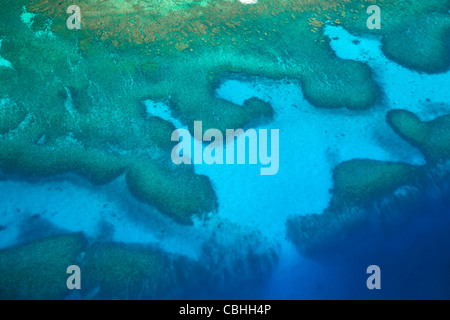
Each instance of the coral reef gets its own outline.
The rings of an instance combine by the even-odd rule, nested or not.
[[[171,145],[169,137],[174,127],[169,121],[147,115],[141,101],[145,99],[163,101],[169,106],[173,116],[192,129],[193,120],[201,120],[204,128],[241,128],[259,119],[273,116],[271,105],[254,99],[241,106],[216,98],[215,91],[218,83],[232,74],[257,75],[274,79],[291,78],[300,80],[306,98],[317,107],[332,108],[367,109],[379,100],[380,91],[369,68],[363,63],[339,59],[333,53],[322,31],[327,23],[341,24],[351,32],[366,32],[367,7],[375,1],[260,1],[254,5],[243,5],[237,1],[115,1],[22,0],[6,3],[0,15],[0,30],[4,36],[0,54],[11,63],[11,67],[0,67],[0,135],[0,165],[2,173],[36,177],[74,171],[96,184],[106,183],[125,173],[129,188],[136,197],[152,205],[181,223],[190,223],[191,215],[212,212],[217,208],[217,200],[210,181],[187,167],[175,167],[168,161]],[[430,1],[423,3],[407,0],[393,2],[385,0],[376,2],[382,7],[383,25],[381,30],[369,31],[383,36],[383,49],[387,56],[408,67],[428,72],[438,72],[448,68],[447,50],[449,1]],[[335,172],[335,186],[332,207],[359,205],[372,196],[383,195],[408,181],[418,170],[402,164],[384,164],[362,160],[356,160],[339,165]],[[446,140],[431,144],[425,141],[445,129],[446,117],[433,122],[433,129],[409,116],[391,112],[388,120],[396,131],[422,150],[431,162],[448,156]],[[82,12],[82,29],[70,30],[66,25],[68,5],[79,5]],[[20,18],[25,9],[31,17],[29,23],[23,23]],[[409,124],[419,131],[421,137],[412,137]],[[426,45],[414,46],[415,41],[424,41]],[[414,47],[414,51],[404,49]]]
[[[105,183],[124,173],[133,194],[180,221],[187,222],[191,214],[212,212],[217,205],[212,186],[206,178],[196,176],[192,170],[176,169],[166,164],[171,144],[169,138],[173,125],[166,120],[147,116],[141,102],[145,99],[164,101],[169,105],[173,116],[191,129],[194,120],[201,120],[204,128],[240,128],[274,113],[269,104],[253,101],[243,107],[217,98],[214,92],[218,82],[234,73],[271,77],[300,79],[306,99],[318,107],[335,108],[366,109],[378,101],[379,91],[368,67],[362,63],[337,59],[321,32],[326,22],[345,25],[351,30],[361,29],[367,15],[364,10],[372,1],[299,1],[263,1],[247,6],[235,1],[180,1],[172,2],[134,1],[55,1],[22,0],[7,3],[1,13],[0,29],[5,36],[1,48],[1,55],[11,63],[11,68],[0,67],[1,122],[0,163],[3,173],[37,177],[70,171],[84,176],[94,183]],[[408,24],[425,15],[405,0],[393,5],[390,1],[381,1],[385,16],[393,17],[380,32],[386,36],[386,50],[400,42],[391,32],[401,24]],[[432,52],[440,56],[447,23],[440,15],[425,31],[410,31],[412,39],[417,32],[434,33],[432,49],[420,55],[424,60]],[[68,5],[79,5],[82,13],[82,28],[78,30],[67,29]],[[434,1],[423,10],[443,12],[447,4]],[[189,191],[179,193],[181,186],[197,185],[202,195]],[[160,183],[164,177],[174,178],[173,183]],[[27,14],[28,23],[21,21],[20,14]],[[155,183],[143,179],[155,179]]]
[[[66,272],[67,267],[78,263],[78,259],[80,254],[86,245],[84,237],[80,234],[69,234],[67,235],[55,236],[36,241],[17,247],[6,249],[0,251],[0,299],[62,299],[67,295],[68,291],[66,284],[68,276]]]
[[[291,217],[287,223],[287,229],[288,237],[300,251],[310,253],[315,250],[329,248],[355,232],[368,222],[378,223],[387,217],[373,217],[367,216],[367,208],[377,204],[400,188],[406,186],[415,186],[437,179],[443,179],[430,174],[436,167],[436,163],[445,166],[446,161],[450,158],[450,116],[446,115],[427,122],[422,121],[411,111],[396,109],[388,112],[386,117],[388,123],[398,135],[417,148],[425,155],[427,162],[425,166],[419,167],[401,163],[390,163],[378,161],[357,159],[341,163],[334,169],[334,186],[332,198],[328,207],[323,213]],[[441,171],[438,176],[445,175]],[[408,203],[401,205],[406,208]]]
[[[408,68],[429,73],[435,73],[444,72],[449,68],[450,64],[449,52],[450,48],[448,44],[450,39],[450,15],[447,13],[435,13],[421,17],[415,23],[387,35],[383,39],[383,50],[387,57],[395,61]]]
[[[368,33],[382,36],[382,50],[388,58],[410,69],[430,73],[445,72],[450,66],[448,41],[450,37],[450,18],[448,13],[450,9],[450,0],[420,2],[412,0],[385,1],[353,1],[348,5],[353,8],[341,12],[340,23],[349,31],[355,33]],[[381,29],[368,30],[366,24],[367,17],[366,8],[372,4],[378,5],[381,10]]]
[[[182,167],[176,168],[173,164],[165,166],[160,164],[142,159],[137,159],[132,164],[126,176],[127,183],[131,191],[137,198],[154,205],[164,213],[168,215],[178,222],[185,224],[191,223],[190,217],[193,212],[198,212],[202,213],[215,211],[217,208],[217,200],[215,195],[212,191],[212,186],[209,180],[206,176],[193,174],[192,168],[186,167]]]
[[[326,249],[332,247],[345,237],[351,235],[354,230],[360,229],[362,225],[375,218],[365,214],[368,212],[360,209],[369,207],[381,199],[389,196],[401,187],[414,184],[423,174],[423,168],[401,163],[392,163],[362,159],[357,159],[341,163],[334,170],[334,184],[333,195],[329,206],[323,213],[291,217],[287,222],[287,236],[296,246],[298,250],[309,253]]]
[[[344,207],[364,204],[364,202],[370,201],[390,194],[395,191],[398,187],[412,182],[420,173],[418,167],[402,163],[393,163],[362,159],[356,159],[340,163],[334,170],[334,182],[333,197],[329,207]]]
[[[306,97],[318,106],[329,107],[367,108],[375,102],[379,90],[371,78],[370,71],[361,63],[339,60],[334,57],[320,31],[327,17],[338,15],[350,5],[345,1],[330,5],[327,1],[276,2],[267,1],[250,6],[245,6],[236,1],[205,2],[201,9],[196,5],[179,7],[175,5],[156,5],[151,1],[117,3],[110,1],[78,3],[83,12],[83,29],[72,32],[65,27],[67,16],[65,9],[73,2],[63,1],[31,1],[27,8],[31,12],[52,19],[52,31],[66,38],[75,38],[83,51],[90,51],[96,47],[95,43],[100,42],[109,47],[129,50],[133,48],[149,59],[140,65],[151,66],[149,77],[164,77],[148,87],[153,96],[172,96],[180,119],[194,115],[205,123],[212,123],[208,110],[212,110],[217,124],[228,119],[222,113],[229,109],[235,113],[245,112],[228,103],[209,98],[212,94],[208,85],[209,80],[220,68],[271,77],[291,77],[303,80]],[[249,120],[248,115],[243,114],[241,122]],[[205,110],[192,115],[193,110]],[[300,40],[301,46],[292,39]],[[169,8],[171,14],[165,14]],[[167,79],[166,74],[172,75]]]
[[[84,292],[91,294],[95,292],[94,298],[135,299],[144,296],[148,297],[155,293],[165,283],[161,280],[164,273],[167,273],[169,265],[164,256],[156,250],[136,245],[131,245],[116,243],[99,243],[91,246],[87,251],[83,259],[83,278]]]
[[[139,198],[185,223],[189,223],[191,214],[202,214],[214,211],[217,205],[213,189],[207,178],[197,176],[192,169],[174,167],[169,161],[171,146],[170,136],[175,127],[171,122],[155,117],[149,117],[142,102],[148,95],[146,76],[142,70],[136,71],[134,58],[119,58],[99,48],[83,57],[71,41],[44,34],[37,34],[19,20],[21,6],[13,3],[14,10],[1,11],[8,23],[1,28],[6,33],[14,31],[15,38],[2,43],[1,53],[12,62],[13,68],[0,68],[0,94],[2,98],[0,108],[0,167],[3,174],[36,179],[47,176],[69,172],[79,174],[95,184],[103,184],[111,181],[122,174],[128,174],[130,188]],[[142,182],[143,177],[137,177],[137,173],[145,175],[145,179],[156,179]],[[170,178],[171,183],[161,184],[162,180]],[[193,191],[180,192],[181,186]],[[143,186],[143,190],[136,190],[136,185]],[[152,174],[150,168],[156,170]]]
[[[273,246],[259,234],[247,232],[243,230],[237,230],[237,226],[221,221],[221,227],[227,231],[222,234],[208,234],[208,241],[203,244],[199,258],[195,259],[181,255],[170,254],[157,247],[139,244],[129,244],[114,242],[97,242],[88,247],[80,265],[83,276],[83,283],[82,298],[91,299],[192,299],[219,299],[225,297],[242,297],[245,287],[259,285],[263,286],[263,279],[267,278],[278,260]],[[244,236],[247,241],[242,241]]]
[[[442,116],[428,122],[421,121],[416,115],[409,111],[397,109],[398,110],[391,110],[387,115],[387,121],[397,134],[419,149],[425,156],[428,162],[433,163],[449,159],[450,157],[450,115]]]

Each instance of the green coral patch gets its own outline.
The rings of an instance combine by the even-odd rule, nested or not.
[[[0,70],[0,169],[2,173],[34,179],[71,172],[84,177],[94,184],[105,184],[130,170],[135,182],[151,176],[166,177],[178,181],[182,179],[196,181],[193,185],[201,192],[206,191],[205,203],[199,204],[196,199],[200,196],[190,192],[179,193],[179,188],[165,188],[159,192],[155,190],[166,185],[152,184],[153,195],[167,193],[164,197],[148,196],[151,182],[139,184],[146,189],[141,191],[133,187],[133,194],[146,195],[138,198],[155,205],[174,218],[178,214],[188,220],[188,212],[202,212],[215,206],[215,196],[207,177],[195,178],[194,170],[181,170],[174,174],[171,166],[165,164],[169,158],[172,146],[171,135],[175,127],[171,122],[155,117],[149,117],[142,102],[148,95],[152,82],[159,77],[155,73],[158,67],[152,58],[125,54],[112,54],[100,46],[82,55],[74,38],[65,39],[45,33],[37,33],[21,22],[19,17],[23,7],[16,4],[0,12],[1,20],[10,22],[2,27],[5,32],[14,33],[14,38],[7,37],[2,43],[2,56],[11,61],[12,69]],[[178,198],[172,191],[182,195],[183,201],[197,205],[198,211],[162,202]],[[140,163],[142,157],[162,164],[157,166],[151,165],[145,170],[136,170],[136,163]],[[136,178],[136,172],[143,173],[146,177]],[[157,170],[153,175],[150,168]],[[171,211],[179,209],[183,212]]]
[[[449,68],[450,64],[449,54],[450,18],[448,13],[450,9],[450,1],[446,0],[423,1],[407,0],[391,1],[387,0],[369,1],[362,0],[358,1],[350,1],[345,12],[342,9],[339,21],[349,32],[382,35],[382,50],[388,58],[408,68],[429,73],[443,72]],[[378,5],[381,11],[381,29],[368,30],[366,23],[369,16],[366,11],[369,5]]]
[[[68,274],[66,273],[67,267],[78,263],[77,257],[78,257],[86,245],[84,237],[80,234],[70,234],[68,235],[56,236],[39,240],[17,247],[6,249],[0,251],[0,299],[61,299],[70,293],[66,285]]]
[[[343,62],[330,61],[325,70],[317,68],[314,76],[301,77],[305,96],[313,105],[326,108],[340,108],[344,107],[355,110],[361,110],[369,108],[376,103],[379,98],[380,90],[373,80],[371,70],[365,65],[355,61],[348,60]]]
[[[0,135],[7,133],[12,130],[16,129],[25,119],[26,115],[26,111],[22,106],[18,106],[5,99],[2,101],[0,101]]]
[[[314,252],[319,249],[326,249],[332,247],[347,235],[352,234],[353,231],[360,230],[363,224],[368,223],[373,217],[365,215],[368,210],[360,210],[361,206],[365,208],[390,195],[403,186],[413,185],[421,176],[423,168],[401,163],[393,163],[361,159],[357,159],[341,163],[335,168],[333,196],[329,207],[322,213],[291,217],[287,222],[287,236],[301,252]]]
[[[420,19],[403,30],[390,33],[383,38],[383,50],[387,57],[397,62],[406,67],[429,73],[435,73],[444,72],[450,67],[450,48],[449,44],[450,38],[450,14],[439,14],[435,13]]]
[[[100,243],[94,245],[88,249],[84,257],[83,272],[83,280],[86,287],[86,292],[93,290],[97,287],[100,287],[99,297],[103,297],[124,298],[128,299],[139,298],[139,294],[148,294],[153,292],[163,285],[162,276],[167,270],[167,262],[163,255],[158,251],[141,246],[115,243]]]
[[[334,175],[334,185],[333,196],[331,206],[339,206],[361,205],[368,201],[392,194],[398,187],[413,182],[420,171],[418,167],[403,163],[393,163],[362,159],[356,159],[341,163],[335,168]]]
[[[450,115],[442,116],[428,122],[423,122],[414,113],[404,110],[391,110],[387,115],[387,121],[394,130],[399,135],[421,151],[429,162],[437,162],[441,160],[445,160],[450,158]]]
[[[67,172],[73,172],[86,178],[91,182],[95,184],[103,184],[112,181],[125,171],[125,163],[117,155],[111,154],[93,149],[88,149],[78,146],[67,147],[55,149],[47,147],[40,147],[35,145],[29,146],[25,144],[9,143],[0,144],[0,151],[2,155],[0,159],[0,166],[3,173],[19,175],[27,177],[39,178]]]
[[[171,140],[171,136],[174,130],[177,130],[173,124],[158,117],[149,117],[147,121],[148,125],[148,134],[152,141],[153,141],[161,148],[167,150],[172,149],[174,145]]]
[[[192,223],[190,217],[194,214],[202,214],[216,211],[217,207],[217,200],[211,184],[208,178],[202,175],[197,175],[188,167],[171,165],[169,168],[149,159],[140,159],[139,161],[135,161],[128,172],[126,177],[128,186],[133,195],[145,202],[153,205],[177,221],[184,224],[188,224]]]

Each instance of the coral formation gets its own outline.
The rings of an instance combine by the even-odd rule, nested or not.
[[[421,176],[423,168],[401,163],[392,163],[362,159],[357,159],[341,163],[334,170],[334,184],[333,195],[329,207],[322,213],[291,217],[287,222],[287,236],[301,252],[310,252],[319,248],[323,249],[331,247],[346,235],[352,234],[352,230],[356,230],[373,217],[365,215],[365,211],[359,209],[370,205],[384,197],[390,196],[394,191],[403,186],[413,185]]]
[[[254,98],[242,106],[220,99],[215,95],[216,84],[232,74],[257,75],[274,79],[289,78],[300,80],[306,98],[317,107],[365,110],[378,102],[380,91],[367,64],[339,59],[331,50],[328,38],[322,34],[325,24],[341,24],[350,31],[367,33],[367,7],[376,2],[367,0],[311,1],[260,1],[253,5],[244,5],[237,1],[124,1],[20,0],[7,2],[0,13],[0,31],[4,35],[0,54],[11,63],[11,67],[0,67],[0,167],[3,173],[37,177],[71,171],[81,175],[95,183],[104,183],[126,173],[128,186],[135,197],[153,205],[179,222],[189,223],[191,215],[211,212],[217,208],[217,200],[209,180],[186,167],[174,167],[168,160],[171,146],[170,133],[174,126],[168,121],[147,115],[141,101],[148,99],[166,102],[173,116],[192,129],[193,120],[202,121],[204,130],[211,128],[241,128],[259,119],[274,115],[271,106]],[[382,7],[383,17],[382,29],[371,31],[384,37],[383,49],[389,57],[408,67],[429,72],[438,72],[448,68],[447,49],[449,1],[428,1],[422,4],[411,0],[391,1],[386,0],[375,3]],[[369,194],[376,195],[389,191],[408,180],[416,170],[401,164],[382,164],[355,159],[336,168],[334,205],[361,204]],[[67,8],[71,5],[79,5],[82,13],[82,29],[73,31],[67,28]],[[437,147],[409,138],[413,144],[421,145],[424,153],[433,161],[446,155],[445,140]],[[410,137],[407,129],[399,123],[392,124],[399,134]],[[435,131],[423,125],[416,125],[424,135],[436,136]],[[415,47],[415,51],[405,50],[415,44],[416,38],[427,44]],[[20,18],[25,10],[31,20],[24,24]],[[345,178],[348,172],[356,179],[352,182]],[[438,128],[445,124],[443,119],[436,122]],[[395,122],[395,114],[391,113],[391,123]]]
[[[387,57],[401,64],[406,67],[429,73],[435,73],[444,72],[449,68],[450,64],[449,52],[450,48],[449,44],[450,36],[450,15],[447,13],[435,13],[421,17],[415,23],[387,35],[383,39],[383,50]]]
[[[134,48],[149,59],[142,65],[152,65],[154,70],[151,77],[157,77],[156,72],[162,72],[163,79],[152,84],[149,90],[155,95],[173,96],[179,117],[196,116],[205,123],[210,123],[210,112],[200,111],[192,116],[192,110],[213,110],[218,124],[228,118],[220,114],[229,108],[236,113],[245,112],[228,103],[209,98],[212,94],[208,87],[209,78],[213,77],[219,68],[272,77],[290,77],[299,78],[303,81],[306,96],[318,106],[329,107],[367,108],[373,104],[379,92],[366,66],[360,63],[339,60],[330,54],[330,50],[320,31],[327,17],[336,15],[348,5],[345,1],[331,5],[324,1],[303,1],[299,3],[266,1],[248,7],[236,1],[205,2],[201,9],[196,5],[179,7],[166,4],[157,6],[151,1],[117,3],[110,1],[79,3],[83,13],[83,29],[72,32],[65,27],[67,1],[32,1],[26,8],[32,12],[52,19],[52,31],[66,38],[76,38],[82,50],[90,51],[98,41],[108,47],[126,49]],[[249,116],[244,114],[243,121],[247,121]],[[167,79],[166,74],[172,75]]]
[[[99,243],[92,246],[88,249],[83,259],[83,283],[85,287],[84,292],[95,292],[97,287],[99,288],[95,298],[103,298],[107,297],[111,298],[134,299],[147,295],[148,296],[160,287],[164,285],[162,278],[163,272],[167,273],[168,263],[162,254],[158,251],[141,246],[128,245],[117,243]]]
[[[69,234],[67,235],[55,236],[36,241],[17,247],[6,249],[0,251],[0,299],[63,299],[68,293],[66,282],[68,275],[66,272],[67,267],[78,263],[78,259],[80,254],[86,245],[86,242],[82,234]]]
[[[69,172],[79,174],[95,184],[107,183],[121,175],[129,173],[130,186],[138,197],[185,223],[189,223],[191,214],[201,214],[214,211],[217,205],[213,189],[207,178],[197,176],[192,169],[176,168],[168,161],[172,145],[170,137],[175,125],[165,120],[147,115],[142,100],[146,99],[148,94],[145,70],[152,70],[153,66],[147,64],[145,68],[136,71],[133,59],[115,57],[100,49],[83,57],[70,41],[46,35],[38,35],[19,20],[20,7],[17,3],[14,10],[1,12],[10,23],[4,26],[6,34],[14,28],[15,38],[2,43],[1,52],[12,61],[13,68],[0,68],[1,93],[0,122],[0,167],[3,174],[18,175],[28,178],[36,178]],[[143,178],[135,176],[137,172],[144,174],[146,179],[156,179],[141,183]],[[164,178],[170,179],[171,184],[161,184]],[[136,190],[135,185],[143,186],[143,190]],[[190,191],[179,192],[182,186]],[[151,174],[150,168],[157,170]]]
[[[382,39],[382,50],[388,58],[408,68],[429,73],[445,72],[450,66],[448,41],[450,37],[450,17],[448,13],[450,9],[450,0],[420,2],[412,0],[385,1],[353,1],[348,5],[353,7],[345,12],[341,12],[340,22],[348,31],[356,33],[368,33],[380,35]],[[372,4],[378,5],[381,10],[381,29],[368,30],[366,24],[367,17],[366,8]]]
[[[369,217],[357,208],[376,203],[392,194],[402,186],[416,185],[416,181],[422,181],[437,163],[443,163],[450,158],[450,115],[444,115],[428,122],[421,121],[413,112],[397,109],[388,112],[386,117],[388,123],[394,131],[411,144],[419,149],[426,156],[427,166],[419,167],[401,163],[390,163],[371,160],[365,160],[357,159],[341,163],[334,170],[334,184],[333,195],[329,206],[323,213],[291,217],[287,223],[288,236],[299,250],[309,252],[313,249],[330,247],[330,243],[337,243],[341,236],[350,234],[374,217]]]
[[[205,130],[212,127],[222,129],[244,127],[259,118],[272,116],[273,111],[268,104],[253,99],[243,107],[217,98],[214,93],[217,83],[232,72],[261,75],[276,78],[286,77],[301,78],[307,98],[317,105],[327,107],[367,108],[377,99],[378,91],[367,67],[359,63],[336,59],[317,32],[322,23],[310,16],[316,7],[305,1],[305,8],[286,1],[280,4],[269,3],[246,6],[233,1],[195,2],[184,1],[164,3],[125,1],[119,3],[111,1],[21,1],[6,4],[2,13],[1,31],[5,34],[15,34],[14,39],[6,35],[0,53],[11,63],[12,68],[0,68],[2,104],[0,130],[2,135],[0,164],[3,173],[37,177],[70,171],[84,176],[94,183],[105,183],[128,171],[127,180],[133,194],[181,221],[188,221],[191,214],[213,211],[216,206],[214,192],[207,179],[195,176],[192,170],[180,169],[175,175],[173,167],[163,165],[170,149],[170,131],[174,128],[168,121],[146,116],[141,100],[148,99],[167,101],[175,117],[188,126],[192,126],[194,120],[202,120]],[[65,24],[68,16],[66,10],[69,5],[79,5],[82,9],[82,29],[70,31]],[[143,179],[161,177],[164,170],[174,183],[153,183]],[[203,195],[192,192],[179,192],[180,186],[198,186]],[[323,4],[323,10],[336,10],[336,6]],[[20,19],[20,13],[27,15],[29,21],[25,24]],[[302,39],[302,49],[290,39]]]
[[[199,260],[184,256],[172,254],[163,251],[159,248],[140,244],[129,244],[114,242],[97,242],[88,247],[80,265],[83,275],[83,283],[82,298],[106,299],[183,299],[187,297],[198,299],[206,298],[217,299],[231,294],[238,297],[242,296],[242,288],[247,286],[258,285],[269,275],[277,261],[277,257],[271,244],[257,234],[236,230],[236,226],[222,221],[220,226],[227,231],[222,234],[210,234],[207,241],[202,247]],[[246,241],[242,242],[242,236],[246,236]],[[240,235],[235,237],[229,234]]]
[[[209,180],[206,176],[194,174],[191,167],[182,167],[176,168],[174,164],[163,166],[158,163],[141,159],[136,159],[131,166],[126,176],[127,183],[131,191],[137,198],[154,205],[164,213],[168,215],[178,222],[186,224],[191,223],[190,216],[193,212],[199,212],[201,213],[215,211],[217,208],[217,200],[215,195],[212,191],[212,186]]]
[[[387,121],[397,134],[419,149],[425,156],[428,162],[435,163],[442,160],[446,160],[450,158],[450,115],[442,116],[428,122],[421,121],[416,115],[409,111],[397,109],[398,110],[391,110],[387,115]]]
[[[334,182],[333,197],[329,207],[343,207],[363,204],[374,199],[389,195],[399,187],[412,182],[418,176],[419,172],[418,167],[402,163],[393,163],[362,159],[356,159],[340,163],[334,170]]]

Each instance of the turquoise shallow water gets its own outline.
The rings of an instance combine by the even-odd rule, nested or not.
[[[192,224],[180,223],[159,201],[160,193],[146,203],[130,191],[128,172],[139,158],[132,158],[128,167],[106,183],[95,184],[69,170],[44,177],[8,173],[9,166],[0,167],[0,299],[44,298],[85,299],[384,299],[446,299],[450,297],[448,269],[450,265],[450,215],[448,163],[428,164],[424,153],[396,133],[386,121],[387,112],[399,108],[413,112],[424,122],[450,114],[450,73],[427,74],[408,69],[387,58],[381,50],[381,38],[353,35],[341,27],[329,25],[325,31],[336,59],[355,60],[367,65],[382,93],[380,98],[372,108],[360,110],[318,108],[307,99],[301,82],[286,78],[275,80],[263,77],[229,73],[217,83],[212,95],[247,109],[246,100],[255,97],[270,104],[274,115],[251,123],[244,128],[280,130],[279,169],[277,175],[261,176],[259,164],[194,164],[192,171],[208,178],[217,200],[217,209],[192,218]],[[292,218],[326,214],[335,193],[333,171],[342,163],[357,159],[368,159],[384,162],[403,163],[425,169],[413,181],[382,196],[367,192],[368,201],[362,206],[343,205],[335,209],[345,222],[341,225],[332,219],[319,229],[332,231],[321,241],[305,241],[306,251],[292,235],[289,222]],[[102,135],[108,141],[100,147],[114,154],[127,155],[126,147],[132,146],[141,154],[149,153],[163,164],[157,143],[141,144],[132,133],[139,125],[132,116],[112,119],[124,129],[118,138],[97,122],[98,131],[81,132],[88,137]],[[142,95],[140,114],[147,121],[159,117],[174,128],[188,128],[189,124],[177,111],[175,99],[166,97],[157,101]],[[65,87],[56,95],[73,120],[64,124],[77,129],[77,103],[90,97],[108,98],[108,91],[96,95],[95,90],[84,97],[81,89]],[[83,148],[97,147],[95,139],[85,146],[78,135],[70,134],[62,141],[44,133],[32,144],[39,147],[51,141],[56,146],[67,144]],[[66,289],[66,268],[69,264],[80,265],[82,275],[81,290]],[[366,268],[377,264],[381,270],[381,290],[368,290]],[[118,90],[118,82],[102,74],[90,74],[91,79],[106,84],[102,89]],[[3,132],[1,138],[6,141],[35,119],[28,114],[15,129]],[[126,79],[123,94],[134,89],[145,76],[138,72]],[[164,181],[152,171],[145,178],[163,185],[181,184],[174,175]],[[15,65],[2,57],[9,55],[0,49],[0,69],[14,71]],[[12,162],[20,169],[22,150],[1,149],[11,154]],[[31,277],[25,271],[37,265],[43,265],[42,275]],[[5,94],[0,101],[1,108],[17,108]],[[192,181],[187,187],[201,195],[203,191]],[[181,201],[169,194],[163,199],[171,204]],[[48,159],[36,156],[35,162],[53,160],[50,148]],[[365,218],[353,223],[352,211]],[[202,148],[201,144],[190,137],[193,145]],[[307,226],[296,235],[308,234]],[[186,190],[180,187],[175,192],[183,195]],[[165,74],[168,84],[172,75]],[[113,67],[105,61],[105,69]],[[17,291],[11,290],[17,282]]]

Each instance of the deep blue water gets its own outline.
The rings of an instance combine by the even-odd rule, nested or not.
[[[216,287],[206,287],[201,282],[184,292],[175,298],[198,299],[354,299],[450,299],[450,235],[448,231],[450,227],[450,190],[448,182],[427,182],[423,184],[413,197],[393,197],[378,208],[367,209],[366,214],[374,217],[371,221],[363,225],[357,231],[353,230],[346,238],[331,249],[318,250],[310,256],[295,256],[286,272],[279,273],[275,276],[269,272],[261,274],[250,282],[247,275],[240,277],[239,273],[230,276],[228,285],[220,290]],[[366,272],[366,268],[371,265],[378,265],[381,270],[381,290],[369,290],[366,286],[366,281],[369,276]],[[251,258],[242,263],[251,264]]]
[[[296,266],[273,286],[267,288],[267,297],[275,299],[279,297],[308,299],[313,298],[338,299],[450,299],[450,235],[448,231],[450,226],[450,190],[447,183],[436,184],[428,182],[414,198],[394,200],[378,209],[368,209],[366,214],[376,217],[377,215],[396,216],[388,221],[376,218],[346,239],[331,251],[325,251],[314,256],[316,260],[305,267],[303,260],[299,260]],[[368,290],[366,286],[367,275],[366,268],[370,265],[378,265],[381,270],[381,290]]]

